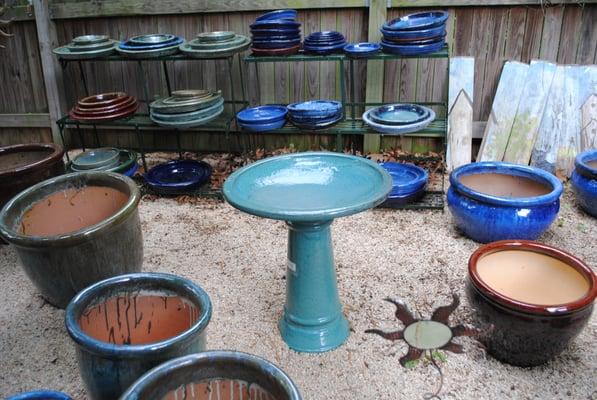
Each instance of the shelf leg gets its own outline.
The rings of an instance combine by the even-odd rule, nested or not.
[[[236,115],[236,111],[235,92],[234,88],[233,69],[233,56],[227,58],[229,77],[230,81],[231,97],[233,114]]]
[[[171,96],[172,91],[171,86],[168,68],[167,65],[167,63],[164,59],[162,62],[166,83],[168,96]]]
[[[65,153],[67,162],[70,162],[70,158],[68,153],[68,149],[64,138],[64,130],[65,126],[61,124],[57,124],[62,143]]]
[[[147,167],[145,154],[144,147],[143,137],[138,125],[135,125],[135,131],[137,135],[137,137],[139,148],[141,155],[144,172],[147,172]]]
[[[81,142],[82,152],[86,151],[85,148],[85,144],[83,135],[79,124],[77,122],[76,126],[77,132]]]
[[[355,95],[354,74],[354,61],[352,58],[349,62],[349,66],[350,72],[349,70],[350,89],[351,95],[350,93],[351,103],[351,117],[353,121],[353,128],[355,123],[356,118],[355,103]]]
[[[340,67],[340,84],[341,98],[343,110],[343,121],[346,120],[346,94],[344,76],[344,61],[341,59],[339,63]]]
[[[96,147],[101,147],[100,140],[98,132],[97,127],[96,125],[93,125],[94,135],[96,143]]]
[[[176,134],[177,146],[177,150],[179,155],[179,159],[182,159],[182,151],[181,142],[180,131],[179,129],[175,129]]]
[[[258,97],[257,98],[260,105],[261,102],[261,88],[259,72],[258,63],[254,63],[255,69],[256,80],[257,86],[257,92]]]
[[[145,103],[147,108],[147,112],[149,112],[149,90],[148,86],[147,79],[142,63],[142,61],[138,61],[138,66],[139,72],[138,76],[141,81],[141,85],[144,92]]]
[[[81,61],[79,60],[77,63],[78,65],[82,83],[83,83],[84,92],[86,97],[89,96],[89,92],[86,79],[84,72],[83,66]]]
[[[244,80],[244,74],[243,70],[245,66],[241,59],[240,53],[237,54],[237,55],[239,67],[239,73],[241,86],[242,94],[242,100],[244,104],[242,105],[247,106],[245,105],[249,103],[248,102],[246,94],[246,90]]]

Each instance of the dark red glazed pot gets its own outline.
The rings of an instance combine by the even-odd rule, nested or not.
[[[0,210],[5,203],[17,194],[35,184],[52,177],[65,173],[65,166],[63,160],[64,151],[60,146],[49,143],[39,143],[35,144],[22,144],[0,147]]]
[[[594,300],[597,295],[597,277],[590,267],[574,256],[557,248],[531,241],[522,241],[504,240],[483,245],[473,253],[469,260],[468,271],[467,294],[470,302],[475,311],[476,325],[484,332],[480,339],[486,345],[488,353],[499,360],[517,366],[528,367],[543,364],[562,352],[571,340],[577,336],[587,323],[592,313]],[[563,262],[573,268],[585,278],[588,284],[588,291],[579,299],[570,303],[550,305],[538,305],[526,303],[510,298],[494,290],[482,280],[477,270],[478,261],[485,256],[502,250],[514,250],[531,251],[547,255]]]

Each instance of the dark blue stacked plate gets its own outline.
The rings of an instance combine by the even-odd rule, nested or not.
[[[304,41],[303,48],[305,52],[321,55],[331,54],[332,53],[341,52],[347,43],[344,37],[340,32],[332,31],[325,31],[321,32],[315,32],[306,37]]]
[[[397,18],[384,24],[381,30],[383,37],[381,44],[382,50],[387,53],[403,55],[405,56],[426,54],[438,51],[444,47],[446,32],[445,25],[448,17],[448,13],[444,11],[431,11],[412,14]]]
[[[291,104],[287,106],[288,112],[288,118],[292,124],[301,129],[310,130],[324,129],[331,126],[343,119],[342,105],[339,101],[323,100],[309,101]]]
[[[300,47],[301,39],[300,23],[296,21],[296,10],[277,10],[262,15],[250,26],[252,37],[252,46],[255,55],[285,55],[297,53]]]
[[[237,115],[237,121],[239,126],[244,130],[255,132],[261,132],[283,128],[286,121],[287,109],[283,106],[259,106],[242,110]]]
[[[387,199],[381,206],[392,207],[401,206],[418,199],[424,195],[425,189],[428,179],[428,174],[426,170],[412,164],[392,162],[379,164],[391,175],[393,181],[392,188]]]
[[[381,48],[379,44],[375,43],[364,42],[360,43],[354,43],[345,45],[343,49],[346,55],[353,58],[365,58],[373,55],[379,52]]]
[[[149,170],[144,176],[146,182],[151,189],[160,194],[178,194],[187,193],[196,189],[208,181],[212,172],[212,168],[208,163],[191,160],[178,160],[164,163],[157,165]]]

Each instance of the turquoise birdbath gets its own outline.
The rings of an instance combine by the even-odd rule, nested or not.
[[[367,159],[343,154],[319,152],[307,152],[268,158],[239,169],[226,180],[223,189],[224,198],[233,206],[252,215],[286,221],[289,229],[286,302],[283,315],[279,322],[279,328],[284,341],[294,350],[308,352],[323,352],[339,346],[345,341],[349,334],[348,322],[343,314],[338,294],[333,254],[330,226],[335,218],[350,215],[372,208],[384,201],[392,187],[391,176],[375,163]]]

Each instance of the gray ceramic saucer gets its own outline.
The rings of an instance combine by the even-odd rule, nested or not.
[[[72,42],[77,45],[90,45],[108,41],[110,40],[108,36],[106,35],[82,35],[84,36],[79,36],[72,39]]]
[[[185,102],[183,97],[176,99],[171,97],[169,98],[159,99],[151,103],[150,106],[151,111],[166,114],[173,114],[185,112],[190,112],[206,108],[218,102],[221,97],[221,90],[212,94],[211,96],[199,99],[195,99],[187,98]],[[168,103],[163,102],[170,99],[171,100],[177,100],[176,102],[172,101]]]
[[[72,166],[74,170],[81,171],[86,170],[107,169],[117,166],[120,159],[120,151],[115,148],[99,148],[97,149],[89,150],[78,155],[72,160]]]
[[[237,35],[232,31],[217,31],[213,32],[207,32],[197,35],[197,41],[204,43],[209,43],[225,41],[233,39]]]
[[[91,44],[85,45],[80,45],[73,42],[65,46],[69,49],[74,52],[81,52],[99,50],[110,48],[114,46],[111,40],[106,40],[108,41]]]
[[[175,40],[176,36],[172,34],[148,34],[146,35],[141,35],[130,38],[128,41],[130,44],[139,45],[154,45],[167,43]]]
[[[172,94],[173,97],[191,98],[204,97],[211,96],[212,92],[208,90],[204,89],[195,90],[189,89],[185,89],[187,90],[181,90],[173,91]]]
[[[237,35],[229,40],[207,43],[202,42],[197,39],[194,39],[188,42],[190,46],[194,49],[201,50],[210,50],[227,49],[235,47],[245,42],[246,37],[242,35]]]
[[[224,106],[222,104],[214,113],[203,118],[190,121],[176,122],[169,122],[157,120],[150,116],[153,122],[161,126],[175,128],[189,128],[197,126],[203,125],[217,118],[224,110]]]
[[[380,124],[375,122],[370,118],[370,114],[373,109],[372,109],[365,112],[362,116],[363,121],[368,125],[374,130],[381,133],[388,135],[400,135],[402,134],[416,132],[423,129],[429,125],[433,120],[434,122],[436,116],[434,111],[432,109],[428,109],[429,111],[429,116],[423,120],[415,123],[403,125],[388,125]]]
[[[133,51],[122,49],[117,46],[116,51],[122,55],[128,58],[137,59],[154,58],[171,55],[177,53],[179,50],[179,45],[175,45],[157,49],[147,50],[141,50]],[[185,44],[184,42],[181,46]]]
[[[109,55],[113,53],[121,42],[112,39],[112,47],[97,50],[87,51],[75,51],[71,50],[66,46],[59,47],[53,50],[53,53],[57,55],[60,59],[76,60],[91,59],[104,57]]]
[[[248,37],[244,36],[244,40],[237,46],[229,48],[213,50],[193,49],[188,43],[184,43],[180,45],[180,50],[186,55],[191,58],[219,58],[228,57],[245,50],[250,47],[251,41]]]
[[[220,98],[216,103],[206,108],[191,112],[177,113],[165,114],[156,112],[152,110],[151,115],[154,120],[158,120],[162,122],[179,122],[195,120],[203,118],[213,114],[215,112],[223,105],[225,99]]]

